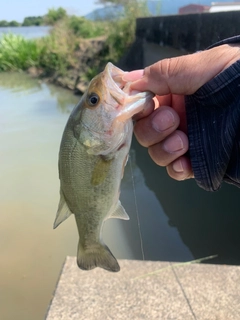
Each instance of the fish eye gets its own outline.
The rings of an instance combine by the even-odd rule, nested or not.
[[[96,93],[92,93],[88,98],[88,102],[89,106],[93,106],[92,107],[97,105],[98,104],[100,99],[98,95]]]

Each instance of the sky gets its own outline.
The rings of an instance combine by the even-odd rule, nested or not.
[[[68,14],[74,14],[78,16],[83,16],[100,7],[102,7],[94,3],[98,0],[0,0],[0,20],[6,20],[8,21],[15,20],[19,22],[23,22],[23,19],[28,16],[41,16],[47,13],[49,8],[55,8],[62,7],[67,10]]]

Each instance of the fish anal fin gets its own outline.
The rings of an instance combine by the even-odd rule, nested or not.
[[[54,229],[56,228],[72,214],[72,213],[68,207],[65,201],[64,197],[60,191],[60,199],[58,209],[54,223],[53,227]]]
[[[121,204],[121,203],[122,202],[118,201],[117,205],[114,211],[113,212],[109,217],[110,218],[116,218],[124,220],[128,220],[130,219],[128,215],[125,210]]]

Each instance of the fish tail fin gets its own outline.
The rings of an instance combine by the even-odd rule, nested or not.
[[[116,272],[120,270],[120,268],[118,262],[109,249],[105,244],[97,243],[86,249],[84,249],[80,243],[80,241],[78,247],[77,261],[78,267],[83,270],[90,270],[96,268],[94,267],[99,267],[109,271]]]

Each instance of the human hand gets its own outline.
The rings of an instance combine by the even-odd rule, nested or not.
[[[221,45],[221,46],[197,53],[179,57],[162,60],[142,70],[138,70],[127,73],[123,76],[123,81],[132,81],[131,90],[147,91],[151,91],[156,95],[151,104],[147,106],[145,110],[135,118],[137,121],[134,130],[136,137],[140,144],[148,148],[150,156],[158,165],[166,167],[169,175],[176,180],[182,180],[194,177],[190,160],[187,154],[188,146],[187,128],[184,96],[195,93],[199,88],[218,74],[236,61],[240,59],[240,51],[238,45]]]

